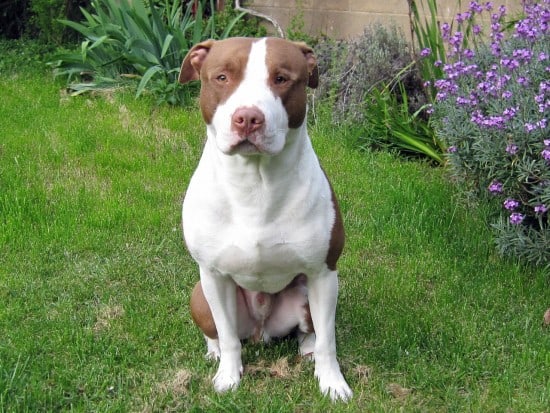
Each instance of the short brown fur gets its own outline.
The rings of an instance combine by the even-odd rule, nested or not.
[[[217,339],[218,336],[217,331],[210,308],[204,295],[200,281],[196,283],[196,284],[192,292],[190,303],[192,317],[197,326],[201,329],[206,336],[212,339]]]

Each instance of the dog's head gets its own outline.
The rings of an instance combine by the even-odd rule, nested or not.
[[[182,84],[194,80],[202,80],[200,102],[203,117],[208,126],[209,133],[214,136],[218,147],[224,154],[261,154],[276,155],[284,148],[289,130],[301,127],[305,120],[307,109],[306,85],[315,89],[319,80],[316,60],[312,50],[305,43],[288,41],[277,38],[258,39],[244,38],[232,38],[219,41],[209,40],[196,45],[189,51],[182,64],[179,79]]]

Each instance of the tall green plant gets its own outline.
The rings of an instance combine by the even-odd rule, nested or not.
[[[152,90],[160,94],[162,100],[175,103],[182,99],[181,90],[177,85],[177,78],[182,59],[192,45],[208,38],[220,38],[227,37],[235,23],[243,17],[243,12],[231,20],[221,35],[216,35],[214,11],[208,18],[203,13],[206,0],[197,1],[197,7],[193,10],[193,2],[189,2],[185,8],[180,2],[167,0],[159,4],[151,0],[92,0],[92,12],[81,10],[86,20],[80,23],[63,19],[62,23],[79,32],[84,38],[79,51],[60,53],[52,64],[57,76],[67,76],[70,83],[69,88],[76,94],[108,87],[115,87],[139,80],[136,87],[136,96],[140,96],[146,90]],[[82,82],[83,76],[92,80]],[[213,3],[210,10],[214,10]]]
[[[422,79],[430,82],[427,89],[428,98],[432,101],[434,100],[436,91],[433,85],[434,81],[443,77],[443,72],[442,65],[446,60],[446,52],[437,17],[438,15],[437,0],[408,0],[409,8],[409,16],[411,31],[413,54],[417,58],[419,54],[423,59],[417,59],[417,65]],[[418,51],[415,47],[415,39],[418,46]],[[441,62],[441,64],[434,64],[437,62]]]
[[[374,144],[385,147],[396,148],[401,152],[425,156],[440,165],[443,161],[443,144],[427,120],[422,117],[425,107],[421,107],[412,114],[409,105],[409,98],[402,77],[410,69],[413,63],[401,71],[395,78],[386,84],[375,86],[366,96],[364,131],[366,135],[359,139],[360,144],[367,146]]]

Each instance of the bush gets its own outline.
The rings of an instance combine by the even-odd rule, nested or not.
[[[147,90],[154,93],[161,102],[178,103],[186,100],[187,91],[178,84],[177,79],[182,60],[192,45],[206,39],[227,37],[234,25],[244,14],[239,14],[232,18],[220,34],[216,30],[214,12],[207,18],[202,14],[207,1],[188,2],[185,9],[178,1],[165,0],[157,2],[145,0],[92,0],[92,13],[82,10],[86,20],[81,23],[66,20],[62,22],[80,33],[85,39],[82,43],[79,51],[60,53],[51,64],[55,69],[56,75],[68,77],[70,83],[69,88],[76,94],[106,88],[118,87],[129,84],[137,86],[136,97]]]
[[[394,26],[387,28],[379,24],[373,24],[366,27],[362,35],[350,41],[336,41],[329,39],[323,39],[316,47],[316,53],[318,57],[321,83],[316,93],[317,97],[330,97],[334,106],[335,120],[340,121],[347,121],[353,123],[361,122],[364,118],[365,98],[374,87],[387,83],[397,76],[405,67],[409,66],[412,61],[407,42],[401,32]],[[408,90],[410,99],[418,101],[413,105],[423,100],[423,93],[421,87],[415,87],[414,73],[410,70],[407,74],[405,82],[412,87]]]
[[[490,3],[483,6],[471,1],[469,11],[459,16],[461,22],[456,33],[444,32],[443,36],[447,41],[450,54],[448,62],[443,68],[445,77],[436,82],[437,94],[434,105],[437,129],[440,135],[448,144],[448,156],[453,175],[482,197],[488,196],[499,200],[499,217],[493,225],[496,230],[498,248],[504,254],[518,256],[536,264],[550,265],[550,228],[549,224],[550,194],[550,141],[547,118],[550,106],[549,55],[550,36],[547,29],[550,16],[549,0],[539,4],[524,4],[525,16],[514,25],[513,33],[507,36],[503,29],[506,9],[502,6],[494,11]],[[469,23],[479,36],[483,35],[481,26],[470,24],[483,12],[491,12],[490,44],[482,43],[475,49],[465,49],[461,27]]]
[[[422,84],[410,52],[409,46],[403,35],[395,26],[387,28],[379,24],[374,24],[367,27],[361,36],[350,42],[326,40],[321,41],[315,49],[318,55],[321,83],[316,93],[316,97],[329,98],[334,108],[334,120],[354,129],[357,145],[362,148],[384,148],[397,149],[403,153],[427,156],[436,162],[441,162],[441,145],[427,120],[424,109],[427,103]]]

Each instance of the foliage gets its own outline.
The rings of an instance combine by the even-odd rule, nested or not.
[[[64,0],[31,0],[31,4],[30,6],[32,13],[31,24],[38,37],[43,41],[58,44],[62,43],[65,31],[65,27],[58,20],[67,18],[66,11],[66,3],[71,3]]]
[[[59,22],[58,19],[69,19],[82,18],[78,7],[86,7],[90,0],[0,0],[0,36],[11,39],[28,38],[38,40],[43,43],[59,45],[75,40],[76,37],[73,32]]]
[[[361,35],[350,41],[334,41],[330,39],[324,39],[316,46],[316,53],[318,57],[321,83],[316,93],[317,98],[329,98],[334,106],[335,120],[356,123],[364,121],[365,97],[374,86],[387,82],[394,78],[406,67],[411,63],[408,45],[402,34],[395,25],[388,28],[379,24],[373,24],[366,27]],[[414,90],[413,71],[406,71],[404,82],[412,87],[408,92],[413,105],[415,99],[422,98],[423,92],[419,86],[417,94]]]
[[[428,123],[426,111],[426,100],[422,86],[422,82],[412,60],[408,45],[401,32],[394,26],[387,28],[379,24],[374,24],[366,28],[363,34],[352,42],[323,40],[316,48],[322,82],[316,96],[328,98],[334,106],[334,119],[355,130],[357,143],[361,148],[380,147],[396,148],[403,153],[426,156],[437,163],[441,162],[442,145]]]
[[[363,134],[358,137],[359,143],[368,147],[377,146],[393,148],[397,148],[402,152],[416,155],[421,154],[428,157],[437,163],[441,164],[443,159],[442,154],[442,145],[428,121],[422,118],[423,106],[412,114],[409,107],[407,93],[402,79],[398,76],[382,88],[378,87],[373,88],[366,97],[364,123],[362,128]],[[397,92],[391,88],[398,88]]]
[[[261,19],[250,14],[245,14],[241,19],[242,13],[234,8],[232,4],[226,4],[223,10],[215,15],[215,22],[214,26],[215,34],[215,38],[221,38],[225,36],[259,37],[265,37],[267,33],[266,27],[260,23],[262,23]],[[230,33],[226,33],[226,28],[231,27]]]
[[[45,62],[49,60],[56,50],[54,46],[40,42],[36,40],[14,40],[0,39],[0,56],[3,56],[0,60],[0,76],[8,76],[15,73],[30,72],[43,73],[46,69]]]
[[[550,265],[550,227],[549,223],[550,195],[550,141],[548,133],[548,116],[550,105],[550,84],[548,77],[550,55],[548,25],[550,17],[550,1],[546,0],[539,4],[525,3],[525,17],[515,24],[513,33],[509,36],[502,30],[506,10],[504,6],[494,11],[490,2],[483,6],[475,2],[471,2],[469,12],[455,34],[443,33],[450,53],[448,63],[443,68],[445,76],[435,84],[438,90],[434,106],[439,134],[449,145],[449,157],[453,174],[481,195],[487,194],[500,200],[500,219],[493,225],[497,230],[497,245],[502,253],[522,257],[537,264]],[[473,49],[463,47],[464,25],[470,25],[484,12],[491,12],[490,44],[481,44]],[[476,35],[482,35],[481,25],[474,25]]]
[[[446,53],[444,44],[439,27],[437,0],[409,0],[409,17],[411,32],[413,35],[413,52],[422,79],[432,83],[425,89],[430,100],[433,101],[436,92],[433,83],[436,79],[440,79],[444,76],[441,66],[446,60]],[[420,51],[414,50],[415,44],[415,38]],[[429,16],[422,19],[420,10],[422,10],[422,15]]]
[[[175,1],[166,0],[158,5],[151,0],[92,0],[92,14],[82,10],[86,20],[81,23],[66,20],[62,22],[77,31],[85,38],[78,52],[61,52],[52,63],[57,76],[66,76],[70,81],[83,80],[69,85],[75,94],[106,88],[118,87],[130,84],[135,85],[135,80],[139,79],[135,96],[140,96],[146,89],[155,93],[162,102],[175,103],[185,101],[187,90],[178,85],[177,78],[183,58],[192,45],[206,39],[227,37],[234,25],[244,14],[240,14],[231,19],[221,34],[216,33],[214,12],[207,18],[202,14],[206,0],[196,2],[197,8],[193,10],[195,2],[188,2],[186,7]]]
[[[28,0],[0,0],[0,36],[10,39],[16,39],[22,36],[24,32],[25,26],[29,18],[30,12],[28,8]]]
[[[311,47],[315,47],[318,42],[318,38],[313,36],[307,32],[304,17],[303,0],[297,0],[295,5],[296,9],[291,18],[286,30],[286,37],[290,40],[298,41],[302,41],[306,43]]]

